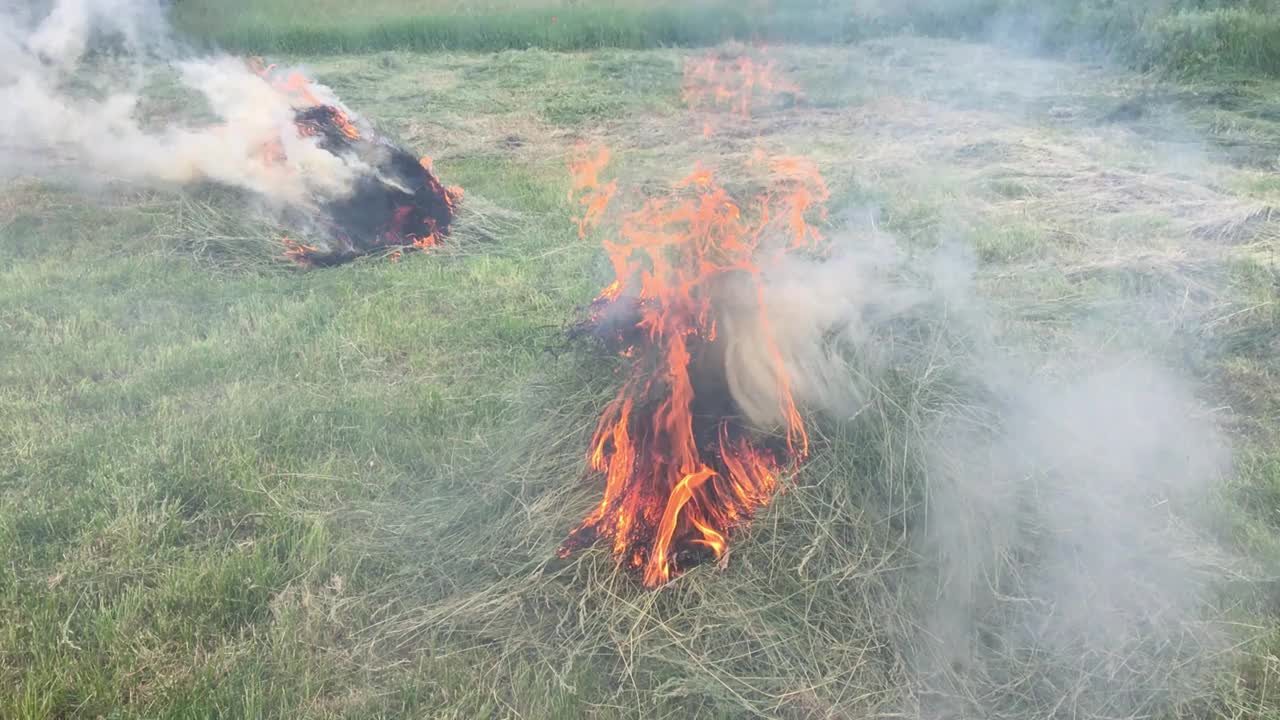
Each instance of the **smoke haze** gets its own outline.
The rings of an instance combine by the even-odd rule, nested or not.
[[[735,288],[720,295],[718,324],[725,348],[725,372],[734,401],[751,423],[766,430],[783,424],[778,362],[782,364],[782,375],[790,378],[790,391],[798,404],[838,416],[852,414],[866,396],[865,380],[851,374],[850,355],[856,357],[862,367],[876,366],[876,349],[870,341],[876,325],[903,313],[922,299],[921,290],[894,281],[892,273],[903,265],[901,258],[889,239],[868,228],[857,246],[848,245],[834,257],[824,261],[787,255],[764,269],[762,297],[756,297],[754,288]],[[757,311],[762,298],[766,313]]]
[[[949,292],[942,305],[972,344],[972,353],[957,366],[959,380],[978,399],[962,413],[945,413],[923,429],[927,494],[923,532],[919,534],[921,625],[914,639],[914,660],[927,696],[926,717],[1131,717],[1185,700],[1202,685],[1222,640],[1204,619],[1212,586],[1229,562],[1188,518],[1229,470],[1229,447],[1210,414],[1196,398],[1192,384],[1143,356],[1100,352],[1085,334],[1060,370],[1047,374],[1001,351],[985,330],[991,323],[963,280],[968,270],[951,257],[938,264]]]
[[[58,0],[44,16],[14,6],[0,10],[0,146],[6,151],[0,162],[0,174],[104,176],[166,187],[207,180],[254,192],[276,205],[303,206],[348,195],[356,176],[369,168],[359,159],[340,157],[320,149],[315,138],[302,137],[294,124],[294,98],[239,60],[228,56],[196,57],[179,53],[156,3],[145,0]],[[139,109],[141,89],[148,77],[171,66],[181,88],[204,100],[215,121],[149,128]],[[97,47],[110,71],[86,68],[85,59]],[[279,147],[278,161],[266,162],[264,148]],[[346,111],[334,97],[323,99]],[[312,85],[312,93],[327,94],[325,89]]]
[[[913,522],[918,569],[907,578],[911,595],[898,650],[917,674],[917,713],[926,718],[1136,717],[1191,697],[1210,677],[1224,639],[1206,619],[1213,586],[1233,562],[1187,519],[1231,468],[1228,444],[1190,382],[1144,355],[1100,352],[1084,330],[1070,353],[1048,371],[1004,347],[992,330],[997,318],[973,286],[974,259],[953,245],[913,259],[878,241],[855,240],[832,262],[794,261],[769,270],[765,292],[769,319],[762,323],[752,301],[728,302],[719,322],[731,391],[738,406],[760,428],[780,425],[776,362],[788,368],[796,401],[833,419],[850,420],[878,393],[893,393],[882,385],[890,367],[936,375],[950,406],[934,407],[911,432],[925,496]],[[892,335],[906,323],[935,328],[935,346],[897,345]]]
[[[1159,297],[1119,305],[1093,304],[1068,326],[1054,328],[1049,354],[1008,338],[1008,312],[979,285],[979,266],[966,238],[951,237],[927,252],[897,241],[871,223],[855,224],[836,236],[833,260],[791,260],[764,268],[764,323],[751,296],[730,292],[718,323],[733,400],[752,423],[766,431],[781,425],[777,365],[787,368],[796,402],[837,422],[887,422],[863,411],[881,401],[922,408],[914,414],[892,416],[909,439],[895,463],[909,464],[919,480],[920,500],[909,509],[910,546],[917,565],[905,575],[895,652],[908,663],[914,680],[905,716],[938,720],[958,718],[1125,718],[1157,716],[1199,696],[1228,667],[1227,638],[1214,592],[1242,563],[1219,546],[1204,527],[1212,493],[1232,472],[1230,444],[1204,399],[1207,390],[1156,347],[1144,347],[1132,319],[1142,317],[1145,329],[1176,326],[1183,309],[1164,305]],[[973,85],[968,91],[928,86],[910,121],[928,127],[931,136],[983,147],[983,136],[966,137],[977,107],[984,122],[1037,116],[1037,98],[1061,95],[1073,79],[1059,74],[1013,75],[985,51],[947,59],[953,73]],[[1171,117],[1164,122],[1177,133],[1143,171],[1106,184],[1112,214],[1178,207],[1178,232],[1194,238],[1196,227],[1239,211],[1205,190],[1213,167],[1187,125]],[[1090,182],[1097,166],[1069,155],[1045,155],[1039,145],[1041,171],[1074,179],[1055,191],[1049,211],[1068,212],[1078,206],[1103,219],[1108,212]],[[981,226],[981,212],[954,200],[940,212],[954,228]],[[1097,248],[1121,267],[1138,248]],[[1162,252],[1188,253],[1179,234],[1166,233]],[[893,146],[917,162],[927,162],[928,150]],[[917,384],[909,398],[895,384],[906,373]],[[834,447],[833,452],[882,452],[882,448]],[[1035,45],[1033,35],[1006,38],[1020,45]],[[860,477],[840,481],[874,485],[878,478]],[[1049,169],[1046,160],[1080,164]],[[878,136],[865,124],[853,131]],[[984,104],[999,97],[998,111]]]
[[[1194,382],[1145,355],[1105,351],[1087,330],[1073,327],[1061,360],[1052,367],[1012,353],[994,330],[996,315],[974,284],[975,260],[949,245],[925,256],[909,252],[872,227],[858,227],[837,241],[833,260],[791,259],[765,270],[763,322],[755,294],[730,287],[718,318],[731,393],[748,420],[764,430],[781,425],[777,364],[785,365],[797,402],[834,420],[851,422],[883,387],[890,369],[914,367],[921,382],[946,383],[948,403],[932,406],[911,429],[923,496],[911,520],[915,565],[904,585],[912,613],[903,619],[896,651],[911,662],[919,708],[903,708],[927,718],[1143,717],[1179,700],[1182,690],[1202,682],[1221,642],[1207,618],[1214,581],[1233,560],[1222,556],[1188,518],[1230,468],[1230,449]],[[359,160],[332,155],[297,133],[291,98],[234,57],[191,57],[168,34],[158,4],[139,0],[58,0],[45,15],[16,4],[0,6],[0,175],[88,173],[162,186],[211,181],[245,189],[280,205],[303,206],[346,195],[365,166]],[[181,86],[207,101],[216,123],[151,127],[139,115],[140,90],[153,69],[173,67]],[[86,58],[104,37],[120,70],[90,92],[78,89]],[[895,330],[908,323],[933,329],[937,357],[894,341]],[[262,148],[277,141],[284,149],[282,163],[263,162]]]

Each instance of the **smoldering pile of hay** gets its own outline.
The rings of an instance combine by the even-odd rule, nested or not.
[[[24,174],[62,178],[82,187],[102,186],[119,179],[152,189],[186,189],[209,183],[247,194],[237,213],[294,229],[283,241],[287,256],[307,264],[329,265],[393,248],[435,246],[449,231],[462,192],[442,185],[425,162],[391,142],[363,122],[327,88],[309,81],[300,72],[266,68],[225,55],[200,55],[182,50],[168,32],[160,7],[146,0],[59,0],[38,11],[0,10],[0,146],[8,151],[0,163],[0,177]],[[168,77],[164,93],[183,96],[178,115],[143,113],[156,79]],[[202,220],[193,229],[208,225],[213,206],[201,203]],[[205,240],[220,245],[227,236],[215,235]]]

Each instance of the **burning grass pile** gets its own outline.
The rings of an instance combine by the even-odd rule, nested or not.
[[[603,501],[559,551],[563,557],[601,537],[609,540],[619,561],[642,572],[645,586],[656,587],[701,559],[724,559],[729,533],[772,499],[780,473],[805,459],[810,441],[791,391],[791,381],[770,328],[762,283],[762,268],[777,263],[783,254],[813,247],[821,238],[810,223],[829,194],[815,166],[797,158],[756,158],[769,174],[769,184],[748,212],[705,170],[698,170],[674,185],[669,196],[650,199],[623,218],[618,241],[606,241],[616,278],[596,299],[574,335],[595,337],[625,362],[622,390],[604,411],[592,442],[589,466],[607,477]],[[735,400],[735,366],[728,361],[738,324],[756,324],[763,330],[758,334],[774,405],[763,413],[770,425],[754,426],[740,400]],[[616,191],[616,184],[600,185],[598,178],[608,152],[587,152],[572,163],[584,215],[579,228],[595,224]]]
[[[344,264],[363,256],[374,255],[399,259],[404,251],[437,249],[453,231],[463,195],[461,187],[443,185],[434,172],[431,158],[416,156],[384,136],[338,100],[333,93],[296,70],[282,70],[251,57],[247,66],[288,102],[293,122],[281,126],[278,136],[263,136],[253,158],[271,173],[308,173],[307,166],[290,157],[290,150],[327,153],[351,170],[340,191],[319,193],[245,212],[262,204],[258,192],[238,192],[233,186],[186,188],[174,209],[186,222],[170,223],[166,231],[175,240],[183,239],[202,256],[243,265],[260,263],[263,254],[275,254],[299,267],[328,267]]]
[[[29,9],[0,9],[0,145],[5,151],[4,174],[61,176],[70,167],[77,185],[121,183],[172,191],[210,184],[245,192],[250,200],[241,212],[264,215],[296,233],[282,240],[284,256],[304,265],[335,265],[371,253],[436,246],[449,233],[462,192],[442,185],[429,163],[387,139],[340,101],[334,92],[297,71],[219,54],[193,55],[169,36],[163,13],[154,3],[103,3],[60,0]]]
[[[256,60],[257,72],[280,91],[288,94],[295,109],[294,124],[300,137],[313,139],[317,147],[360,168],[347,192],[321,202],[321,217],[313,223],[315,240],[308,242],[285,238],[285,256],[301,265],[326,266],[341,264],[364,255],[407,248],[426,249],[438,245],[449,232],[463,192],[459,187],[445,187],[433,173],[430,157],[418,158],[354,119],[352,113],[334,100],[327,103],[313,90],[311,82],[298,72],[277,72],[274,66],[264,67]],[[273,140],[263,149],[264,162],[288,162],[283,143]]]
[[[623,362],[622,388],[600,417],[587,460],[592,471],[605,475],[604,499],[558,550],[562,558],[601,539],[610,541],[616,561],[639,572],[646,587],[658,587],[699,561],[727,561],[728,537],[774,497],[781,474],[797,467],[809,454],[809,437],[791,386],[794,381],[769,322],[764,275],[791,254],[818,250],[823,238],[812,223],[824,217],[829,192],[815,163],[801,157],[770,157],[760,148],[737,174],[763,176],[760,190],[746,203],[720,184],[711,170],[700,167],[674,184],[666,195],[650,198],[620,219],[616,238],[604,241],[615,278],[597,297],[570,336],[593,338]],[[748,54],[729,61],[713,55],[687,64],[683,97],[693,111],[729,112],[746,119],[760,97],[796,89],[768,63],[756,63]],[[570,164],[573,199],[583,212],[577,223],[581,235],[599,226],[619,192],[617,181],[602,182],[610,150],[580,147]]]

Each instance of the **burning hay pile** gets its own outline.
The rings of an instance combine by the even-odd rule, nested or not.
[[[462,191],[442,185],[429,164],[383,137],[339,101],[333,92],[298,73],[222,55],[194,56],[179,53],[158,8],[144,2],[117,8],[74,0],[58,0],[46,12],[0,10],[0,148],[10,172],[72,176],[79,184],[116,180],[164,188],[188,187],[205,183],[249,193],[255,216],[301,234],[283,239],[284,255],[304,265],[334,265],[369,253],[435,246],[450,232]],[[147,112],[154,82],[182,100],[163,112]]]
[[[766,188],[747,209],[702,168],[677,183],[668,196],[650,199],[622,219],[618,240],[605,242],[617,278],[597,298],[574,334],[594,338],[623,359],[623,386],[600,419],[588,454],[590,467],[605,476],[604,499],[560,548],[562,557],[601,538],[610,541],[617,561],[641,572],[645,586],[655,587],[703,560],[726,560],[728,536],[774,495],[781,473],[805,459],[810,443],[792,391],[792,380],[770,324],[762,275],[785,254],[817,247],[821,238],[810,222],[829,194],[814,164],[801,158],[756,156],[754,164],[766,173]],[[572,165],[575,193],[585,212],[579,226],[583,231],[599,222],[616,192],[616,183],[601,184],[599,178],[609,152],[582,152]]]
[[[400,248],[424,249],[439,244],[448,233],[462,193],[461,188],[443,186],[432,171],[430,158],[418,158],[367,128],[357,126],[352,114],[335,99],[324,102],[313,89],[313,85],[299,72],[277,73],[274,67],[262,67],[260,62],[252,61],[256,72],[289,98],[294,110],[294,125],[300,137],[311,139],[319,149],[350,161],[353,166],[364,169],[354,177],[349,193],[328,199],[321,204],[320,244],[309,244],[287,239],[285,255],[302,264],[321,266],[339,264],[372,252]],[[287,162],[282,144],[273,139],[264,149],[264,162]]]

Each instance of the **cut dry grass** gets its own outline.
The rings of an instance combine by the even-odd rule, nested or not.
[[[1170,164],[1151,139],[1197,128],[1154,113],[1135,124],[1096,122],[1119,100],[1177,88],[969,45],[906,38],[850,48],[775,48],[769,52],[806,92],[798,101],[765,106],[706,140],[680,103],[678,51],[308,58],[322,81],[468,191],[452,241],[441,251],[309,272],[276,272],[276,228],[244,218],[234,197],[208,190],[177,196],[116,190],[89,201],[64,186],[22,183],[0,198],[0,617],[0,716],[22,718],[71,716],[376,717],[1278,717],[1274,572],[1280,559],[1276,413],[1274,219],[1254,168],[1231,165],[1211,140]],[[563,328],[610,277],[603,255],[571,225],[564,157],[583,138],[613,144],[624,183],[663,185],[702,160],[729,169],[760,147],[815,157],[833,187],[832,241],[857,247],[874,230],[896,236],[907,259],[900,282],[930,290],[930,301],[878,327],[873,352],[852,361],[865,401],[844,416],[814,420],[815,454],[757,521],[734,538],[726,569],[699,567],[660,592],[645,592],[599,548],[560,562],[553,551],[598,496],[597,479],[583,476],[584,447],[616,381],[608,363],[564,343]],[[1158,434],[1206,413],[1233,434],[1238,466],[1202,496],[1138,502],[1076,434],[1013,445],[1044,464],[1000,466],[975,454],[1023,427],[1007,388],[988,381],[994,347],[1009,364],[1065,381],[1116,350],[1193,375],[1203,399],[1151,417]],[[1093,631],[1063,639],[1049,633],[1081,585],[1048,585],[1059,535],[1106,549],[1124,571],[1099,590]],[[930,263],[953,245],[972,250],[974,294],[951,295]],[[1162,574],[1169,550],[1201,604],[1169,600]],[[1100,527],[1070,509],[1104,499],[1136,522]],[[973,644],[943,642],[939,611],[956,610]],[[1183,459],[1138,453],[1147,465],[1177,475]],[[1048,393],[1042,407],[1067,408],[1070,398]],[[988,496],[959,481],[977,475]]]

